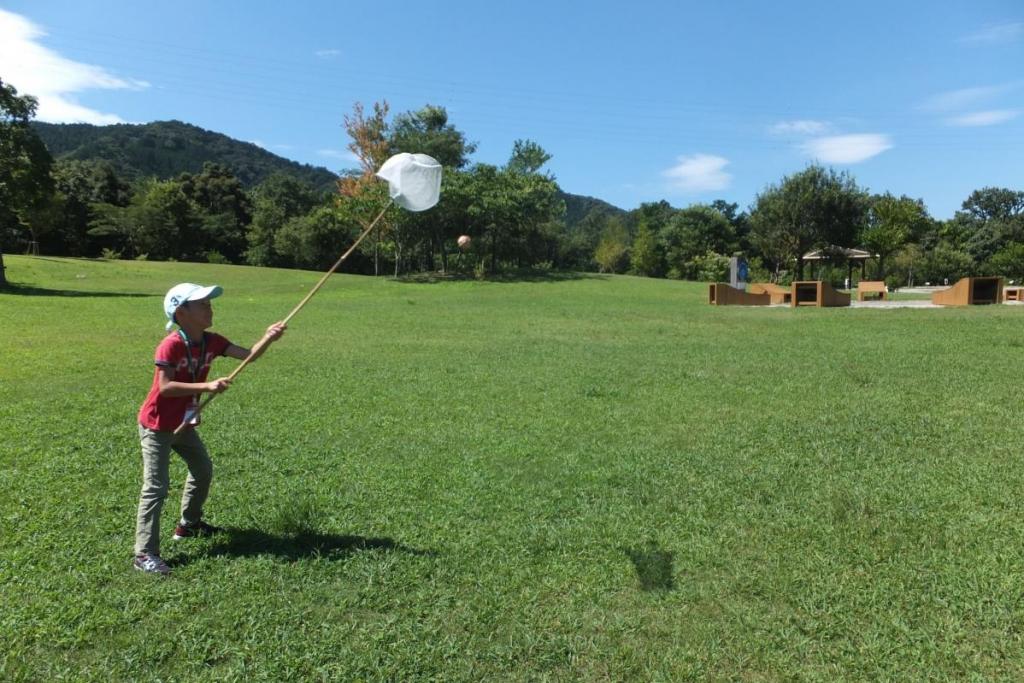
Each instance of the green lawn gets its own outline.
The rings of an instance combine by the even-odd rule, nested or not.
[[[217,467],[207,518],[230,529],[218,538],[171,544],[184,467],[176,460],[164,518],[165,556],[175,568],[168,581],[133,572],[130,559],[141,466],[134,417],[152,378],[152,350],[163,335],[162,294],[179,280],[222,284],[213,328],[245,346],[294,306],[318,277],[317,273],[205,265],[16,257],[4,256],[16,293],[0,293],[0,668],[3,680],[705,680],[923,680],[1024,678],[1024,465],[1019,402],[1024,309],[1009,306],[915,310],[719,308],[705,305],[706,285],[593,275],[513,284],[466,281],[415,284],[336,275],[293,321],[289,333],[207,410],[202,431]],[[236,364],[222,358],[220,375]]]

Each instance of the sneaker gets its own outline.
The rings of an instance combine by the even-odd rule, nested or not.
[[[147,573],[158,574],[162,576],[170,575],[171,569],[158,555],[151,555],[143,554],[135,557],[133,564],[134,568]]]
[[[192,524],[186,525],[180,523],[176,526],[173,538],[179,540],[196,537],[206,537],[220,532],[224,529],[206,523],[201,520]]]

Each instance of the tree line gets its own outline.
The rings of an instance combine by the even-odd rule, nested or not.
[[[476,145],[449,121],[445,108],[431,105],[392,116],[385,101],[365,109],[358,103],[343,121],[359,168],[339,175],[334,191],[326,192],[294,174],[277,172],[248,189],[226,163],[206,162],[200,171],[167,178],[124,176],[107,159],[55,159],[30,126],[37,102],[0,80],[0,279],[3,251],[89,257],[190,261],[326,269],[387,202],[387,186],[372,175],[389,156],[402,151],[430,154],[444,166],[441,203],[420,215],[392,209],[345,267],[350,272],[398,275],[413,272],[460,272],[480,277],[525,269],[595,271],[692,280],[726,281],[730,255],[747,258],[753,280],[787,281],[805,276],[804,254],[815,249],[832,250],[833,259],[814,275],[840,283],[846,272],[842,247],[861,247],[876,255],[866,275],[898,286],[991,273],[1024,280],[1024,193],[1000,187],[975,190],[950,221],[932,219],[922,200],[862,189],[850,174],[813,164],[766,187],[746,210],[723,200],[677,208],[662,200],[625,212],[602,202],[563,193],[552,175],[542,170],[551,157],[536,141],[517,140],[503,166],[471,162]],[[463,233],[473,239],[469,252],[459,252],[454,242]]]

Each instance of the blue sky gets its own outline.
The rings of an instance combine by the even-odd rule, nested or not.
[[[394,114],[430,104],[445,106],[451,122],[479,145],[473,161],[504,164],[516,138],[534,139],[554,156],[547,167],[566,191],[600,198],[627,209],[664,198],[676,207],[722,198],[748,208],[760,190],[814,161],[851,173],[864,188],[922,198],[936,218],[949,218],[971,191],[988,185],[1024,190],[1024,2],[1017,0],[806,2],[719,1],[709,2],[407,2],[114,2],[95,0],[0,1],[0,79],[40,98],[39,120],[103,123],[177,119],[254,143],[285,157],[338,170],[352,166],[341,121],[355,103],[387,99]]]

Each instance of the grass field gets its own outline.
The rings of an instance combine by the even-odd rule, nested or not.
[[[171,544],[184,467],[176,460],[164,518],[165,551],[175,573],[166,581],[131,571],[130,559],[141,466],[134,417],[152,378],[152,350],[163,335],[162,294],[179,280],[222,284],[213,329],[246,346],[297,303],[319,274],[210,265],[96,261],[4,256],[16,293],[0,293],[0,680],[29,680],[868,680],[1023,679],[1024,675],[1024,490],[1020,406],[1024,308],[1006,306],[929,310],[715,308],[705,305],[705,285],[633,278],[585,276],[512,283],[462,281],[415,284],[337,275],[294,320],[286,337],[208,408],[202,430],[217,467],[207,518],[230,529],[221,537]],[[236,363],[222,358],[219,375]]]

